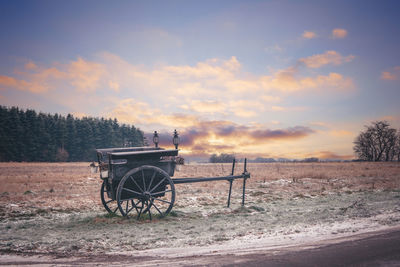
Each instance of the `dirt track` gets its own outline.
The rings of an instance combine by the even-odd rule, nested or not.
[[[299,248],[310,244],[322,244],[329,240],[381,230],[388,230],[400,226],[400,163],[372,163],[252,164],[248,167],[253,177],[247,182],[246,207],[240,208],[241,183],[235,183],[231,208],[225,208],[228,185],[223,182],[183,185],[177,186],[177,198],[172,214],[163,220],[139,221],[107,216],[101,205],[99,195],[100,181],[89,173],[88,163],[64,163],[58,164],[36,163],[0,163],[0,188],[0,248],[3,254],[0,261],[10,263],[16,253],[27,255],[43,255],[40,259],[54,260],[53,256],[69,256],[58,260],[67,263],[75,258],[81,262],[100,263],[98,255],[108,255],[106,259],[114,259],[115,255],[128,261],[140,259],[145,263],[156,257],[171,260],[183,257],[194,260],[205,255],[238,255],[240,264],[240,253],[252,254],[262,251],[287,247],[294,244]],[[228,164],[182,166],[175,176],[186,177],[225,175],[231,171]],[[35,262],[38,256],[31,256],[28,261]],[[19,256],[14,260],[21,261]]]

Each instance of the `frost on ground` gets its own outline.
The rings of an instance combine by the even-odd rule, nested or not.
[[[228,182],[176,185],[177,199],[171,214],[167,218],[151,221],[145,220],[137,221],[107,215],[100,203],[99,194],[100,182],[89,175],[86,163],[52,164],[1,164],[0,219],[0,250],[4,252],[37,252],[62,254],[132,253],[142,255],[154,251],[158,253],[183,248],[187,251],[202,251],[206,248],[229,248],[233,250],[316,241],[329,238],[400,226],[400,165],[395,163],[388,164],[354,163],[328,164],[256,164],[248,166],[253,178],[247,181],[245,206],[241,208],[241,182],[235,180],[231,208],[226,208]],[[227,175],[230,165],[194,165],[182,166],[176,176],[186,177]]]

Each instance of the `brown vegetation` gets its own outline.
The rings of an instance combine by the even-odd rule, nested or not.
[[[373,163],[357,162],[355,163],[265,163],[249,164],[248,169],[252,176],[246,183],[246,200],[256,202],[267,201],[273,199],[290,198],[298,196],[305,196],[322,195],[337,192],[345,192],[349,193],[358,191],[400,189],[400,164],[395,162],[377,162]],[[0,163],[0,216],[16,216],[24,214],[33,214],[39,211],[65,211],[102,210],[99,193],[101,182],[97,175],[90,174],[89,163]],[[177,196],[175,207],[183,207],[191,203],[193,197],[197,200],[195,204],[199,206],[212,204],[225,205],[228,187],[228,182],[221,181],[212,183],[185,184],[176,186]],[[194,177],[228,175],[231,170],[231,164],[202,164],[177,166],[176,177]],[[240,202],[241,180],[234,181],[233,201]],[[237,164],[236,173],[242,172],[243,164]]]
[[[207,251],[215,250],[215,245],[232,252],[245,248],[266,247],[282,244],[302,243],[306,240],[320,240],[336,236],[397,226],[400,221],[400,163],[369,163],[359,162],[355,163],[281,163],[249,164],[248,169],[252,175],[246,185],[246,206],[241,208],[241,181],[234,181],[231,208],[226,207],[229,183],[225,181],[176,185],[176,201],[169,217],[159,219],[135,221],[108,215],[100,202],[100,179],[89,172],[89,163],[0,163],[0,253],[42,253],[52,255],[105,255],[109,253],[150,253],[146,249],[154,249],[152,256],[171,249],[177,249],[178,253],[201,253],[200,246]],[[231,173],[231,164],[206,164],[202,165],[178,165],[176,172],[177,177],[221,176]],[[242,172],[243,164],[238,164],[236,174]]]

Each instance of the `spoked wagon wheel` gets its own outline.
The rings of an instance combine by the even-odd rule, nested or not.
[[[113,215],[117,213],[118,211],[118,205],[116,200],[112,200],[112,199],[108,197],[107,190],[107,185],[105,180],[104,180],[101,187],[100,195],[102,203],[105,208],[108,212],[109,214]]]
[[[163,170],[157,167],[145,165],[131,170],[121,179],[117,191],[117,200],[119,210],[124,217],[136,216],[137,219],[148,216],[150,220],[154,217],[164,217],[169,213],[173,206],[175,199],[175,189],[174,184],[169,175]]]

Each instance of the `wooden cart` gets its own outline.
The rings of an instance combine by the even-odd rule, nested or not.
[[[138,219],[145,215],[150,219],[155,216],[162,217],[166,216],[172,209],[175,201],[175,184],[215,181],[220,180],[224,180],[229,181],[228,208],[229,206],[232,187],[232,182],[236,179],[243,178],[243,186],[242,205],[244,205],[245,195],[245,187],[246,179],[250,178],[250,173],[247,172],[245,159],[244,170],[241,175],[234,175],[235,160],[233,163],[231,175],[220,177],[178,178],[173,179],[176,163],[176,158],[178,155],[178,149],[164,149],[157,146],[155,147],[136,147],[104,149],[96,149],[97,153],[100,172],[100,176],[103,181],[101,188],[101,200],[105,208],[109,213],[114,214],[119,211],[123,217],[135,217]]]

